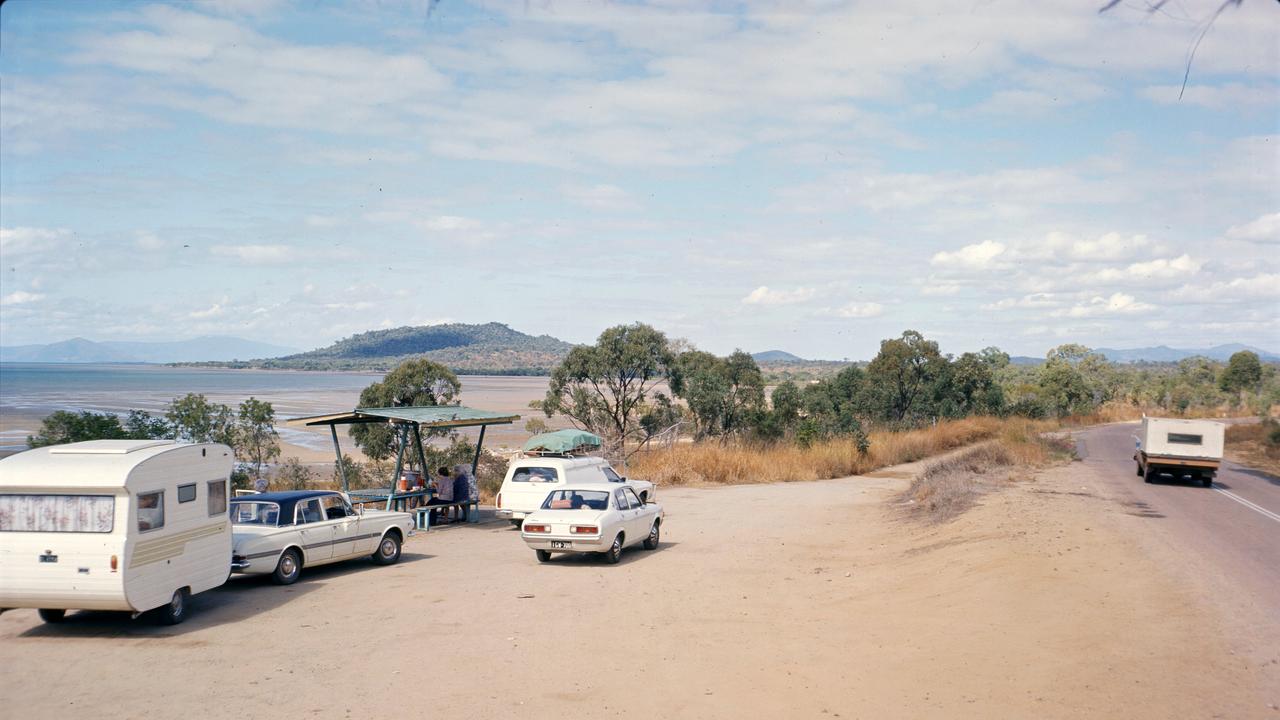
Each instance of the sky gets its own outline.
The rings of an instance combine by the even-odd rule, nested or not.
[[[1012,354],[1040,356],[1055,345],[1204,347],[1234,341],[1280,351],[1280,5],[1258,0],[1227,8],[1208,26],[1220,0],[1168,2],[1155,12],[1132,0],[1102,13],[1087,1],[705,2],[374,0],[348,2],[242,0],[172,3],[9,0],[0,11],[0,344],[19,345],[69,339],[165,341],[224,334],[309,350],[370,329],[449,322],[502,322],[527,333],[589,343],[606,327],[640,320],[710,351],[782,349],[812,359],[869,359],[883,340],[914,328],[952,354],[997,345]]]

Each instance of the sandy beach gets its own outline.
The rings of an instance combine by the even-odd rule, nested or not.
[[[194,374],[177,388],[151,389],[144,382],[127,390],[69,386],[50,391],[14,394],[14,388],[5,388],[0,413],[0,455],[21,450],[27,436],[37,433],[44,417],[57,409],[115,412],[139,409],[159,415],[170,400],[188,392],[203,393],[209,401],[235,407],[250,396],[272,403],[277,416],[283,458],[296,457],[305,464],[330,467],[334,460],[333,441],[327,428],[304,428],[285,425],[289,418],[346,411],[357,407],[361,387],[381,379],[378,375],[363,373],[342,374],[347,386],[341,389],[322,387],[320,380],[330,380],[338,373],[311,374],[288,371],[212,370]],[[522,416],[515,424],[490,427],[486,434],[486,447],[495,450],[519,447],[528,436],[524,422],[537,415],[552,428],[568,426],[564,419],[549,419],[528,407],[530,401],[544,398],[549,378],[529,376],[461,376],[463,405]],[[360,453],[344,428],[339,428],[339,442],[344,452],[359,458]],[[146,380],[148,372],[158,374],[179,371],[158,366],[132,369]],[[239,379],[250,378],[269,386],[265,391],[245,389]],[[477,430],[462,430],[474,440]],[[309,378],[316,378],[316,386],[306,386]],[[270,387],[272,378],[278,378],[278,387]]]
[[[891,499],[919,466],[902,466],[864,477],[782,485],[666,489],[660,495],[669,519],[658,551],[628,550],[619,566],[577,556],[540,565],[506,522],[444,527],[409,539],[402,564],[382,569],[362,560],[307,572],[301,583],[284,589],[252,577],[196,597],[192,617],[180,627],[159,627],[114,613],[74,613],[60,626],[43,626],[31,609],[0,615],[0,690],[15,718],[52,718],[85,711],[96,717],[368,717],[389,715],[489,718],[629,717],[1064,718],[1272,717],[1279,666],[1240,616],[1231,623],[1175,558],[1152,559],[1134,538],[1149,522],[1081,487],[1076,463],[1012,485],[950,525],[923,526],[903,520]]]

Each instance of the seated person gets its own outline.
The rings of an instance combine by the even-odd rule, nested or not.
[[[438,505],[449,504],[454,501],[454,480],[449,476],[447,467],[440,467],[436,478],[431,481],[436,494],[428,501],[426,505]],[[437,522],[439,511],[433,509],[430,514],[430,521],[433,525]],[[444,508],[443,512],[447,514],[450,508]]]
[[[469,502],[470,496],[467,474],[463,472],[459,472],[455,469],[453,484],[453,495],[455,502]],[[461,521],[466,519],[468,509],[460,506],[457,510],[457,520]]]

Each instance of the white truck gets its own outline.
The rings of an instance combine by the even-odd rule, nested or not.
[[[1200,480],[1206,487],[1211,487],[1215,474],[1221,463],[1224,450],[1225,424],[1214,421],[1154,418],[1144,416],[1134,455],[1137,472],[1148,483],[1154,482],[1159,474],[1166,473],[1176,478],[1187,476]]]
[[[120,610],[138,614],[160,607],[161,620],[174,625],[185,618],[189,596],[224,584],[231,573],[232,525],[228,516],[228,485],[233,463],[232,449],[221,444],[188,444],[167,440],[96,440],[29,450],[0,460],[0,609],[36,608],[45,622],[60,622],[68,609]]]

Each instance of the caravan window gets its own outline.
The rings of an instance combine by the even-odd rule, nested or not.
[[[1172,444],[1202,445],[1204,436],[1196,434],[1168,433],[1167,437],[1167,441]]]
[[[148,493],[142,493],[137,496],[138,520],[138,530],[145,531],[158,529],[164,527],[164,491],[159,491]]]
[[[0,499],[0,531],[15,532],[66,532],[109,533],[113,531],[115,499],[111,496],[83,495],[1,494]]]
[[[195,500],[197,493],[196,486],[193,482],[192,484],[182,485],[178,487],[178,502],[181,503],[191,502]]]
[[[227,492],[226,481],[222,480],[212,481],[207,483],[208,491],[207,499],[209,516],[215,516],[225,513],[227,509]]]

